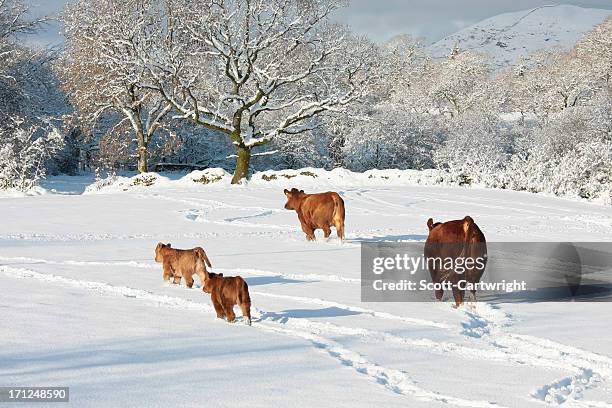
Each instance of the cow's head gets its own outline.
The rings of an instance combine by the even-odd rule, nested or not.
[[[155,252],[155,261],[158,262],[163,262],[163,256],[162,249],[165,248],[170,248],[171,246],[171,244],[170,243],[166,244],[159,242],[156,247]]]
[[[285,209],[290,210],[296,210],[299,208],[299,204],[304,194],[305,194],[303,190],[299,190],[293,187],[290,191],[286,189],[283,191],[287,198],[287,202],[285,205]]]
[[[218,274],[216,273],[209,272],[205,270],[204,273],[204,281],[202,285],[202,291],[209,294],[212,293],[215,281],[223,277],[223,274],[221,273]]]

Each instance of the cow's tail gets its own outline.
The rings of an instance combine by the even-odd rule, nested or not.
[[[251,325],[251,312],[250,314],[251,302],[250,295],[248,289],[248,284],[240,277],[241,282],[241,286],[238,290],[238,302],[241,308],[244,319],[246,324]]]
[[[203,248],[199,247],[198,246],[195,250],[196,255],[210,267],[212,267],[211,263],[206,253]]]
[[[333,224],[336,228],[337,234],[341,241],[345,238],[344,232],[345,212],[345,208],[343,199],[341,198],[339,194],[335,193],[332,196],[334,203],[334,211],[332,219]]]
[[[238,297],[239,303],[243,304],[247,304],[249,305],[251,304],[250,293],[249,295],[248,285],[245,280],[241,278],[241,286],[238,290]]]
[[[487,253],[486,242],[480,231],[474,221],[470,216],[466,216],[463,220],[464,242],[463,257],[472,259],[474,263],[474,267],[467,271],[470,281],[478,282],[484,272],[487,260]]]
[[[463,220],[463,232],[464,234],[462,242],[462,249],[459,257],[465,258],[470,257],[472,252],[471,247],[471,239],[474,232],[474,221],[471,216],[466,216]]]

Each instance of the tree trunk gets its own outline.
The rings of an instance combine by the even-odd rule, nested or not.
[[[248,178],[249,167],[251,155],[251,151],[249,147],[241,146],[236,147],[237,154],[236,165],[233,177],[231,183],[234,184],[240,184],[242,180]]]
[[[138,172],[140,173],[144,173],[148,172],[147,151],[147,145],[143,143],[139,143],[138,152]]]

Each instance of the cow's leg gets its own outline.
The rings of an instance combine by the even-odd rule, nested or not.
[[[437,289],[433,292],[435,292],[435,297],[437,301],[442,301],[444,291],[442,290],[444,289]]]
[[[313,241],[315,240],[314,229],[305,219],[301,214],[298,214],[298,217],[301,224],[301,227],[303,231],[306,235],[308,241]]]
[[[344,221],[342,220],[337,220],[335,224],[336,230],[338,237],[340,240],[344,240],[345,236],[344,235]]]
[[[219,297],[218,291],[213,291],[211,295],[211,299],[217,315],[217,317],[223,319],[225,316],[224,309],[222,305],[221,301]]]
[[[174,284],[180,284],[181,278],[181,276],[179,275],[175,275],[173,281]]]
[[[243,317],[244,317],[245,321],[246,324],[251,325],[251,324],[250,303],[246,302],[244,302],[240,304],[240,305]]]
[[[326,226],[322,228],[324,232],[324,237],[328,239],[331,234],[331,230],[330,226]]]
[[[193,286],[194,281],[191,273],[188,273],[184,274],[185,281],[188,288],[192,288]]]
[[[306,235],[308,241],[313,241],[316,239],[314,233],[314,229],[308,225],[302,224],[302,229],[303,231]]]
[[[452,307],[458,308],[463,302],[464,292],[466,291],[462,290],[459,290],[456,286],[456,284],[454,284],[452,289],[453,295],[455,301],[455,305]]]
[[[163,280],[166,282],[168,282],[170,278],[173,274],[172,268],[170,264],[170,262],[164,262],[163,265]]]
[[[438,272],[434,270],[430,270],[430,274],[432,279],[432,283],[436,284],[440,284],[441,283],[439,277],[438,279],[439,272]],[[436,289],[435,288],[434,293],[436,300],[441,301],[443,297],[444,290],[442,289]]]
[[[203,287],[205,282],[205,275],[203,270],[198,270],[200,271],[196,271],[197,275],[198,275],[201,282],[201,286]]]
[[[467,296],[467,301],[466,301],[468,308],[469,308],[475,311],[476,309],[476,296],[475,291],[471,290]]]
[[[235,314],[233,310],[233,304],[230,300],[226,299],[222,299],[223,307],[228,322],[233,323],[235,320]]]

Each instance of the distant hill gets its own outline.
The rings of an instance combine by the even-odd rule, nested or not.
[[[537,50],[555,47],[570,49],[583,35],[608,17],[612,15],[612,10],[584,8],[570,5],[551,5],[523,11],[502,14],[489,18],[457,32],[427,47],[433,57],[444,57],[449,55],[454,46],[458,45],[461,50],[473,50],[487,53],[492,56],[496,65],[500,68],[518,61],[521,56],[525,56]]]

